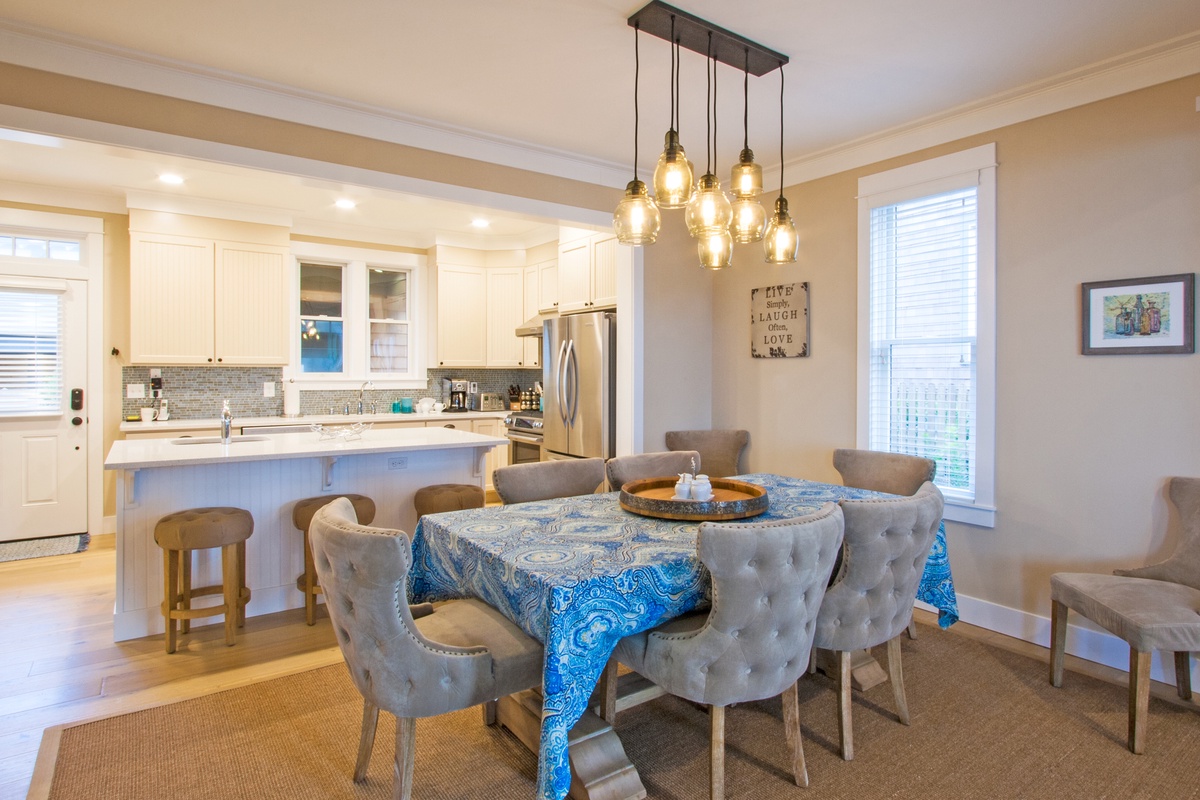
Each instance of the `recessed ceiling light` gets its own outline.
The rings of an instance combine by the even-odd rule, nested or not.
[[[177,174],[171,173],[164,173],[159,175],[158,180],[161,182],[171,185],[181,185],[184,181],[183,177]]]
[[[355,208],[357,204],[354,200],[347,198],[340,198],[335,201],[335,205],[339,208],[344,209],[351,209]]]
[[[471,226],[478,228],[486,228],[490,226],[490,222],[486,219],[482,218],[474,218],[471,222]]]

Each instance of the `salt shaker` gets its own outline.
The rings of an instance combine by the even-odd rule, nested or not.
[[[691,499],[693,476],[688,473],[679,473],[679,478],[675,486],[675,494],[674,499],[681,500],[686,500]]]
[[[691,483],[691,499],[699,501],[707,501],[713,499],[713,491],[709,477],[705,474],[700,474],[695,476]]]

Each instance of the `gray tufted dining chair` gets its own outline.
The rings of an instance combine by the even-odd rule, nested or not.
[[[518,464],[498,468],[493,471],[493,486],[504,504],[536,501],[590,494],[603,490],[605,479],[604,458],[584,458],[547,461],[528,464]]]
[[[541,684],[544,648],[490,606],[475,599],[455,600],[436,606],[409,607],[404,601],[412,559],[410,539],[404,532],[358,525],[351,502],[339,497],[320,509],[313,518],[310,530],[316,568],[324,591],[335,634],[355,686],[365,699],[354,781],[362,782],[369,764],[380,708],[397,716],[393,798],[410,798],[415,748],[415,720],[483,704],[486,723],[494,723],[494,700]]]
[[[714,800],[724,797],[724,714],[726,705],[783,695],[786,738],[792,749],[792,771],[796,785],[809,785],[800,731],[796,683],[807,667],[816,617],[842,540],[843,518],[841,509],[830,502],[813,515],[794,519],[753,523],[702,523],[697,540],[698,557],[712,575],[712,608],[677,618],[651,630],[621,639],[615,651],[615,658],[675,696],[710,706],[710,797]]]
[[[612,458],[605,463],[609,487],[613,491],[619,491],[625,483],[646,478],[665,476],[675,476],[681,473],[702,472],[700,454],[693,450],[646,453]]]
[[[833,451],[833,464],[846,486],[907,496],[913,495],[927,481],[934,481],[937,463],[931,459],[917,456],[879,451],[840,448]],[[916,622],[910,622],[907,633],[912,640],[918,637]]]
[[[904,689],[899,636],[909,625],[918,586],[943,513],[944,498],[933,482],[926,482],[912,497],[842,500],[840,504],[845,516],[844,557],[833,585],[827,591],[818,618],[813,647],[836,651],[838,664],[839,728],[842,759],[853,759],[850,665],[850,652],[886,643],[889,675],[900,721],[908,726],[910,718]]]
[[[740,459],[749,442],[749,431],[740,429],[718,429],[716,430],[695,430],[669,431],[665,433],[665,444],[669,451],[694,450],[700,452],[704,465],[704,472],[711,477],[726,477],[740,473]]]
[[[1139,568],[1116,570],[1114,575],[1079,573],[1056,573],[1051,576],[1052,617],[1050,683],[1059,688],[1062,684],[1067,628],[1068,609],[1074,610],[1127,642],[1130,648],[1128,737],[1127,746],[1135,754],[1143,753],[1149,698],[1149,676],[1152,651],[1173,651],[1178,695],[1184,700],[1191,700],[1191,652],[1200,650],[1200,478],[1174,477],[1168,483],[1168,496],[1180,515],[1183,537],[1172,556],[1161,563]]]

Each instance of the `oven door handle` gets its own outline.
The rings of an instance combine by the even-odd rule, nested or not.
[[[509,440],[512,441],[531,444],[541,445],[543,441],[542,437],[533,435],[527,436],[510,432],[509,431],[506,435]]]

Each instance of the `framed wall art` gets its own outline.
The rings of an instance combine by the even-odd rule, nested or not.
[[[1084,283],[1082,287],[1082,354],[1088,355],[1194,353],[1194,274],[1171,275]]]
[[[752,358],[766,358],[808,357],[809,351],[808,282],[802,282],[755,288],[751,290],[751,318]]]

